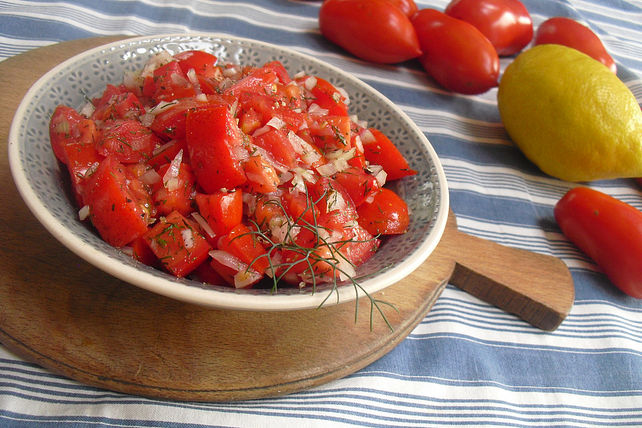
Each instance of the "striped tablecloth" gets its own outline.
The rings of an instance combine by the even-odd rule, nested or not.
[[[642,302],[618,292],[589,260],[564,238],[553,219],[553,205],[573,185],[543,175],[511,145],[501,124],[496,105],[496,89],[479,96],[454,96],[434,85],[414,62],[403,66],[377,66],[361,62],[323,40],[318,29],[319,1],[257,0],[236,1],[176,0],[82,0],[74,1],[17,0],[0,2],[0,60],[42,46],[66,40],[113,34],[142,35],[196,31],[225,33],[286,46],[319,58],[354,74],[397,103],[425,133],[441,158],[449,183],[451,203],[462,231],[504,244],[557,256],[571,268],[577,297],[570,315],[554,333],[543,332],[449,285],[430,313],[399,346],[378,361],[352,375],[311,390],[279,398],[227,404],[184,403],[156,401],[88,387],[49,372],[19,358],[0,346],[0,426],[281,426],[433,426],[437,425],[510,426],[642,426]],[[639,102],[642,98],[642,2],[621,0],[523,0],[537,25],[550,16],[571,16],[590,26],[600,36],[619,66],[618,76],[632,89]],[[590,185],[642,209],[642,192],[632,179],[595,182]],[[445,8],[447,0],[416,0],[419,7]],[[501,60],[504,68],[511,58]]]

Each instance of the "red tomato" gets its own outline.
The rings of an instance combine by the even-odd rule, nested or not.
[[[54,153],[57,159],[62,163],[67,164],[67,160],[63,148],[65,145],[73,143],[88,144],[93,144],[99,135],[96,130],[94,122],[82,116],[73,109],[67,106],[59,105],[55,110],[50,121],[49,126],[50,142]]]
[[[144,111],[142,104],[136,95],[123,86],[117,87],[112,85],[108,85],[102,96],[93,100],[93,104],[95,109],[91,116],[92,120],[126,119],[137,119]]]
[[[146,162],[149,166],[158,171],[160,167],[171,162],[173,160],[180,150],[183,150],[183,161],[187,160],[188,156],[185,142],[182,140],[173,140],[157,148],[150,159]]]
[[[241,223],[243,215],[243,193],[241,190],[229,191],[218,191],[211,194],[197,194],[195,198],[198,206],[198,210],[207,222],[216,236],[222,235],[228,232],[234,227]]]
[[[369,136],[362,139],[362,143],[364,150],[364,154],[365,158],[369,163],[382,166],[387,175],[387,181],[396,180],[406,176],[416,175],[417,171],[410,168],[406,160],[398,149],[388,137],[380,131],[374,128],[369,128],[369,131],[373,138]]]
[[[153,186],[152,195],[154,204],[159,215],[169,215],[171,212],[176,211],[187,217],[193,210],[193,203],[196,193],[196,188],[195,179],[190,166],[185,163],[180,163],[178,170],[173,174],[167,174],[169,169],[174,167],[169,163],[161,167],[158,172],[161,176],[161,180]]]
[[[534,40],[534,45],[545,44],[558,44],[573,48],[582,52],[588,55],[607,66],[615,74],[617,70],[616,65],[613,59],[607,52],[599,37],[589,28],[570,18],[564,17],[554,17],[544,21],[538,28]]]
[[[63,146],[64,155],[66,160],[67,168],[70,176],[72,187],[77,203],[82,207],[82,196],[86,178],[90,173],[96,169],[104,157],[98,154],[93,143],[86,143],[81,140],[78,142],[70,143]],[[94,123],[88,120],[88,122]]]
[[[445,9],[446,14],[474,25],[478,30],[488,38],[500,56],[512,55],[522,50],[531,40],[533,36],[533,26],[531,17],[525,6],[518,0],[452,0]]]
[[[234,227],[225,235],[220,238],[218,242],[218,249],[229,253],[238,258],[252,269],[262,275],[269,266],[269,262],[265,248],[261,244],[251,229],[242,223]]]
[[[255,145],[264,149],[272,156],[274,160],[289,169],[293,169],[296,165],[297,157],[292,145],[288,139],[286,133],[281,129],[270,128],[269,130],[254,138],[253,142]]]
[[[393,4],[401,10],[407,17],[411,18],[418,10],[418,8],[414,1],[415,0],[386,0]]]
[[[137,163],[152,157],[153,151],[157,144],[161,144],[159,138],[137,120],[125,120],[119,119],[105,122],[102,127],[102,136],[97,142],[96,148],[99,154],[105,156],[114,155],[121,163]]]
[[[154,70],[152,82],[148,81],[143,90],[144,95],[149,96],[158,101],[170,101],[182,98],[192,97],[196,95],[194,87],[180,67],[179,61],[173,61]]]
[[[418,57],[421,53],[419,42],[408,17],[395,5],[386,0],[327,0],[322,3],[319,13],[319,24],[322,35],[332,42],[340,46],[359,58],[376,63],[398,63]]]
[[[383,187],[380,192],[375,195],[373,202],[366,202],[357,208],[359,225],[373,235],[402,234],[407,230],[409,223],[408,207],[404,200],[391,190]]]
[[[114,247],[120,247],[128,244],[145,233],[151,217],[151,200],[148,195],[144,197],[143,187],[139,180],[129,175],[123,165],[114,157],[110,156],[103,160],[96,171],[88,177],[84,189],[84,203],[89,206],[91,222],[105,241]]]
[[[412,22],[415,28],[423,53],[419,60],[428,73],[441,85],[451,91],[464,94],[477,94],[482,93],[498,85],[498,80],[500,68],[498,55],[495,49],[485,36],[471,24],[451,17],[434,9],[422,9],[414,15]]]
[[[212,248],[204,236],[200,233],[197,225],[177,212],[173,212],[166,217],[161,217],[154,227],[149,230],[143,237],[165,269],[178,277],[183,277],[191,272],[207,259],[208,253]]]
[[[214,55],[203,51],[195,50],[189,50],[174,55],[174,57],[179,63],[181,69],[186,75],[190,69],[194,69],[195,74],[207,78],[212,78],[216,77],[220,74],[220,70],[216,67],[217,57]]]
[[[556,220],[565,235],[580,249],[596,262],[615,285],[630,296],[642,299],[642,212],[634,207],[601,192],[585,187],[576,187],[567,192],[556,204],[554,212]]]
[[[349,167],[335,175],[335,180],[341,184],[346,190],[350,196],[356,207],[360,206],[365,200],[377,193],[380,187],[375,177],[365,171],[361,168],[355,167]]]
[[[186,140],[191,164],[199,185],[208,193],[213,193],[222,188],[232,189],[246,182],[246,177],[243,169],[241,156],[245,150],[243,146],[243,135],[226,106],[217,106],[197,109],[188,113],[186,125]]]
[[[181,140],[185,139],[185,126],[187,113],[197,108],[212,105],[228,105],[234,101],[234,97],[227,97],[220,95],[208,96],[206,101],[202,101],[195,98],[189,98],[178,100],[164,107],[160,108],[160,112],[155,116],[150,128],[156,135],[165,140],[177,139]]]
[[[374,255],[380,244],[380,240],[375,238],[366,230],[358,225],[349,231],[351,236],[347,237],[346,242],[338,245],[337,248],[350,262],[356,266],[364,263]]]
[[[319,77],[305,76],[298,80],[307,88],[307,82],[314,82],[314,85],[309,89],[312,96],[308,98],[308,105],[315,104],[324,109],[328,110],[328,114],[339,116],[348,116],[348,108],[346,104],[346,98],[328,81]],[[309,79],[314,79],[311,81],[307,80]]]
[[[244,164],[244,171],[247,178],[246,185],[250,193],[271,193],[277,190],[280,181],[275,168],[260,155],[252,155]]]

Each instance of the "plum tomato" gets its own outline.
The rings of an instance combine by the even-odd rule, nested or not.
[[[452,0],[445,9],[446,14],[474,25],[481,33],[485,35],[495,48],[499,56],[509,56],[521,51],[531,40],[533,36],[533,25],[531,17],[525,6],[518,0]]]
[[[615,74],[617,70],[615,62],[606,50],[602,42],[596,34],[589,28],[570,18],[564,17],[553,17],[543,22],[536,31],[533,43],[534,45],[547,44],[558,44],[573,48],[582,52],[588,55],[607,66]]]
[[[408,207],[404,200],[393,191],[384,187],[374,197],[372,201],[367,201],[358,207],[358,224],[373,236],[379,235],[402,234],[406,232],[409,224],[409,220]]]
[[[415,32],[409,19],[399,7],[387,0],[327,0],[322,3],[319,13],[319,24],[322,35],[330,41],[340,46],[354,55],[364,60],[377,63],[398,63],[418,57],[422,53]]]
[[[422,9],[413,16],[412,22],[415,28],[423,53],[419,59],[425,70],[441,85],[448,90],[463,94],[479,94],[497,86],[500,68],[498,55],[495,49],[485,36],[471,24],[447,15],[434,9]]]
[[[565,236],[596,263],[616,286],[629,295],[638,298],[642,298],[642,212],[634,207],[626,203],[594,189],[580,186],[569,190],[557,203],[554,210],[555,218]]]
[[[399,8],[409,19],[419,10],[414,0],[386,0]]]

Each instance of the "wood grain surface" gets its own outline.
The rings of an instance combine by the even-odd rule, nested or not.
[[[9,350],[52,371],[87,384],[116,391],[163,399],[201,401],[230,401],[275,396],[310,388],[355,372],[382,357],[400,343],[426,315],[449,280],[464,289],[519,316],[537,327],[554,330],[569,312],[573,302],[573,282],[567,269],[558,259],[500,246],[459,232],[452,212],[443,239],[428,260],[408,277],[375,296],[396,306],[396,310],[385,310],[393,330],[376,316],[372,331],[369,327],[369,303],[361,298],[356,321],[354,302],[312,310],[285,312],[251,312],[212,310],[159,296],[113,278],[77,257],[47,233],[23,203],[10,177],[6,144],[12,115],[30,85],[53,66],[82,51],[123,37],[105,37],[71,41],[40,48],[0,62],[0,88],[6,107],[0,110],[0,187],[0,236],[4,237],[0,252],[0,340]]]

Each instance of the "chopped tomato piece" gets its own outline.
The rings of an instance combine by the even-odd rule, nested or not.
[[[226,106],[216,106],[197,109],[188,113],[186,127],[186,140],[191,164],[199,185],[208,193],[213,193],[222,188],[232,189],[245,183],[246,179],[242,164],[243,156],[247,156],[247,152],[243,145],[243,135],[238,127],[234,118]]]
[[[70,107],[59,105],[55,110],[50,121],[49,128],[51,146],[56,157],[62,163],[67,164],[67,160],[63,148],[65,145],[73,143],[88,144],[93,144],[99,135],[93,121],[84,117]]]
[[[161,217],[156,225],[143,236],[145,240],[165,269],[178,277],[183,277],[191,272],[207,259],[211,246],[205,238],[199,231],[198,226],[178,212],[174,211],[166,217]]]
[[[351,122],[348,116],[326,116],[321,119],[310,123],[310,134],[316,146],[324,152],[336,150],[348,151],[351,147]]]
[[[395,180],[406,176],[415,175],[417,172],[409,167],[408,163],[395,145],[390,140],[387,136],[380,131],[374,128],[369,128],[369,131],[373,138],[362,138],[363,147],[366,160],[372,164],[381,165],[387,174],[387,180]]]
[[[356,266],[363,264],[375,254],[380,244],[380,240],[374,237],[365,229],[358,225],[345,231],[350,235],[345,238],[345,242],[337,245],[338,249],[344,256],[349,261]]]
[[[193,204],[196,193],[196,187],[195,178],[189,165],[181,162],[177,171],[172,164],[166,164],[160,168],[158,172],[162,179],[152,187],[153,201],[159,215],[167,215],[174,211],[178,212],[185,216],[194,211]]]
[[[296,167],[297,157],[292,145],[288,138],[286,133],[281,129],[270,128],[269,130],[254,138],[254,144],[266,150],[273,158],[277,162],[289,169]]]
[[[153,81],[147,84],[152,86],[143,90],[145,94],[151,93],[152,98],[158,101],[170,101],[182,98],[193,97],[197,94],[193,85],[182,70],[178,61],[172,61],[154,70],[153,75]]]
[[[145,163],[157,171],[160,167],[171,162],[179,152],[181,150],[183,150],[183,160],[188,162],[188,155],[185,140],[173,140],[162,145],[153,151],[151,158]]]
[[[346,103],[346,97],[337,90],[333,85],[323,78],[317,77],[309,77],[307,76],[301,79],[313,79],[314,85],[310,90],[312,97],[309,101],[310,104],[314,103],[323,109],[328,110],[328,115],[348,116],[348,109]]]
[[[383,188],[374,197],[373,202],[365,201],[358,209],[358,223],[372,235],[402,234],[406,232],[409,222],[408,208],[406,202],[390,189]]]
[[[91,116],[92,120],[127,119],[137,119],[144,111],[144,107],[136,95],[123,86],[117,87],[113,85],[108,85],[102,96],[93,100],[95,109]]]
[[[279,178],[277,173],[273,166],[268,163],[262,156],[258,155],[251,156],[245,163],[244,168],[245,174],[247,178],[246,187],[253,193],[270,193],[277,190],[279,183]]]
[[[80,141],[78,142],[70,143],[63,146],[64,155],[66,159],[67,167],[71,180],[72,187],[74,192],[77,203],[82,207],[82,199],[83,189],[85,182],[85,178],[90,175],[98,166],[104,157],[98,154],[93,143],[84,143]]]
[[[137,163],[151,158],[154,149],[160,141],[151,131],[136,120],[125,120],[119,119],[105,122],[102,128],[102,135],[96,145],[97,150],[101,155],[106,156],[112,155],[118,159],[121,163]]]
[[[217,77],[221,73],[219,69],[216,65],[217,59],[215,55],[203,51],[195,50],[189,50],[174,55],[174,58],[178,60],[179,65],[182,71],[187,74],[191,68],[194,70],[196,75],[208,78],[212,78]]]
[[[111,156],[104,159],[93,174],[88,177],[84,189],[84,203],[89,206],[90,218],[92,223],[102,238],[112,246],[119,247],[126,245],[142,235],[147,231],[151,212],[151,202],[149,197],[145,198],[140,189],[144,188],[138,179],[128,174],[125,168],[115,157]]]
[[[243,215],[243,192],[239,189],[232,191],[217,191],[211,194],[197,194],[195,198],[199,212],[207,222],[216,236],[219,236],[227,233],[234,227],[241,223]]]
[[[380,187],[376,178],[361,168],[354,167],[350,167],[335,175],[335,180],[343,186],[350,196],[352,200],[357,207],[363,203],[367,199],[377,193]]]
[[[149,266],[156,267],[159,265],[159,260],[149,246],[142,236],[135,239],[129,244],[132,249],[132,254],[133,258],[144,264]]]
[[[255,232],[243,223],[241,223],[234,227],[225,235],[220,238],[218,242],[218,249],[229,253],[238,258],[252,269],[263,275],[269,266],[269,262],[266,250],[258,240]]]

